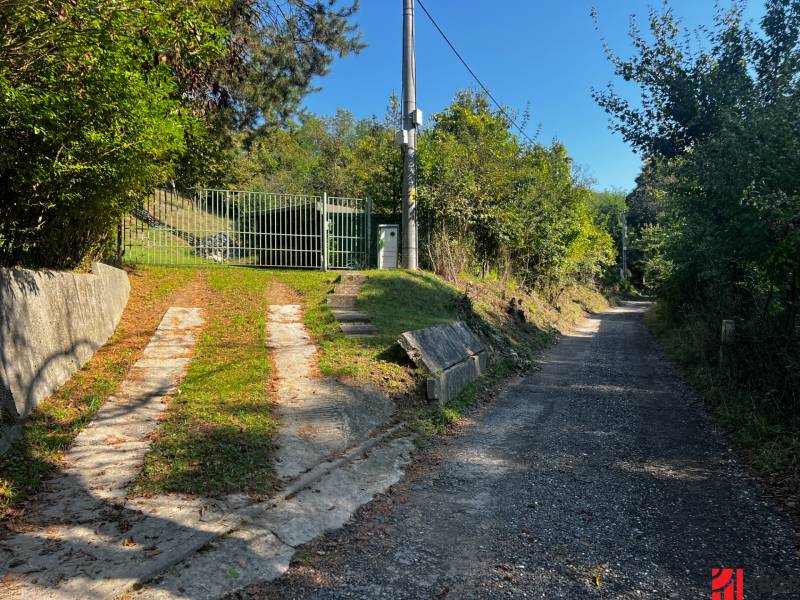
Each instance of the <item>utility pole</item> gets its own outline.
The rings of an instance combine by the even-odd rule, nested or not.
[[[627,233],[627,220],[626,216],[623,216],[622,229],[622,253],[621,276],[621,281],[625,282],[627,279],[627,252],[628,248]]]
[[[402,264],[405,269],[416,270],[418,265],[417,219],[416,202],[417,167],[416,162],[416,128],[421,122],[421,113],[417,110],[416,99],[414,32],[414,0],[403,0],[403,76],[402,123],[401,142],[404,148],[403,192],[402,205],[403,216],[402,221],[403,238],[402,251]]]

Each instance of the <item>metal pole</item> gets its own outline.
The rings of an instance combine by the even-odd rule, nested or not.
[[[417,249],[417,223],[416,200],[417,169],[416,160],[416,95],[414,33],[414,0],[403,0],[403,113],[402,126],[407,136],[404,147],[403,197],[402,201],[403,215],[402,221],[403,231],[403,244],[402,253],[403,267],[410,270],[416,270],[418,266]]]
[[[328,238],[327,207],[328,199],[327,192],[324,191],[322,201],[322,260],[321,271],[328,271]]]

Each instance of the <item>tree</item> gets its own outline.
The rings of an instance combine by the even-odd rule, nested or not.
[[[432,118],[432,127],[421,135],[419,150],[420,187],[419,202],[423,225],[427,227],[427,256],[435,270],[452,277],[464,270],[476,271],[484,275],[491,269],[505,270],[531,288],[547,289],[556,294],[567,284],[578,279],[593,280],[600,270],[613,262],[613,241],[593,218],[588,204],[590,192],[577,181],[567,150],[556,142],[549,148],[533,144],[522,144],[510,130],[511,124],[503,111],[492,111],[485,96],[469,92],[457,93],[452,105]]]
[[[800,285],[800,89],[800,0],[766,0],[765,13],[757,29],[743,21],[740,3],[719,12],[713,26],[688,34],[669,8],[649,13],[650,40],[634,24],[631,34],[637,55],[624,59],[608,51],[618,77],[639,85],[642,100],[638,107],[620,98],[611,87],[594,93],[597,101],[610,115],[612,126],[643,156],[645,167],[629,200],[640,231],[637,245],[642,249],[645,269],[656,276],[661,307],[674,326],[691,323],[710,334],[712,346],[722,319],[737,319],[742,346],[751,351],[742,353],[734,371],[750,386],[761,385],[773,398],[800,398],[796,356],[800,355],[798,320]],[[762,351],[764,360],[752,359]]]
[[[119,218],[139,196],[167,177],[183,148],[184,128],[200,127],[201,121],[181,100],[181,84],[175,75],[210,67],[223,57],[225,31],[216,23],[220,4],[215,0],[193,3],[134,0],[125,4],[92,1],[34,2],[4,0],[0,5],[0,134],[3,140],[0,152],[0,263],[58,267],[74,267],[88,254],[96,253]]]
[[[220,70],[213,87],[219,103],[232,109],[230,113],[232,124],[239,129],[281,122],[296,112],[302,98],[312,90],[313,78],[327,74],[335,56],[341,57],[364,48],[355,25],[350,21],[358,9],[358,0],[342,6],[335,0],[234,0],[220,23],[232,33],[227,42],[230,60],[236,68]]]

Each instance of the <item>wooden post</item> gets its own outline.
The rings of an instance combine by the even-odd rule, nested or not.
[[[719,357],[719,366],[724,367],[728,359],[728,350],[733,341],[735,334],[735,321],[727,319],[722,321],[721,338]]]

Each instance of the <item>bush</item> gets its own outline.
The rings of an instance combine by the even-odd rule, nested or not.
[[[117,2],[80,0],[73,2],[4,2],[0,30],[4,43],[0,52],[0,197],[0,264],[70,268],[97,252],[120,217],[140,197],[172,172],[172,163],[182,150],[184,125],[198,123],[197,118],[183,107],[176,69],[187,66],[178,62],[188,54],[196,64],[220,56],[222,33],[207,5],[193,3],[191,8],[178,1],[156,3],[146,0],[132,0],[121,11]]]

